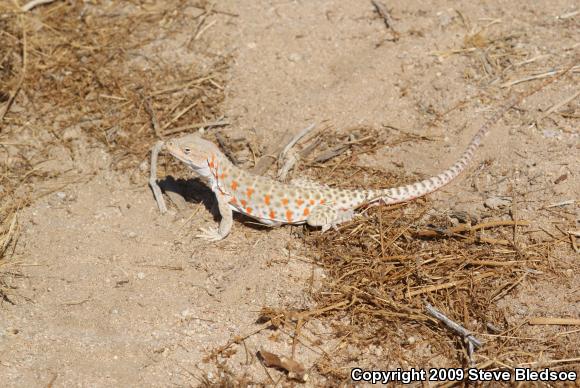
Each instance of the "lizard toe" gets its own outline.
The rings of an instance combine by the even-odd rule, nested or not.
[[[224,237],[221,236],[219,232],[216,228],[211,227],[209,228],[201,228],[199,229],[202,233],[195,236],[198,238],[206,241],[213,242],[222,240]]]

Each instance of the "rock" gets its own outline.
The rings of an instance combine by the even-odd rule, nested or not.
[[[486,207],[493,210],[501,209],[511,205],[512,201],[512,197],[501,197],[495,196],[489,198],[485,200],[484,205]]]
[[[292,53],[288,56],[288,60],[292,62],[298,62],[302,61],[303,57],[303,56],[297,53]]]
[[[453,210],[449,216],[454,220],[457,220],[459,224],[460,223],[469,224],[476,224],[480,221],[478,216],[467,211],[461,210]]]

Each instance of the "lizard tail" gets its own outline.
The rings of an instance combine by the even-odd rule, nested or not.
[[[537,87],[514,97],[485,122],[473,137],[466,149],[460,157],[451,167],[439,174],[430,178],[411,184],[394,188],[378,190],[369,190],[367,194],[368,199],[367,203],[372,203],[379,202],[383,204],[394,204],[408,201],[431,193],[443,187],[452,181],[465,170],[468,165],[474,158],[475,152],[480,145],[484,137],[495,123],[501,119],[510,109],[526,98],[534,94],[561,77],[574,67],[573,64],[556,76],[544,82]]]
[[[369,194],[370,202],[374,202],[379,201],[383,204],[394,204],[408,201],[428,194],[440,189],[449,183],[462,173],[473,159],[475,152],[480,145],[484,136],[488,133],[492,125],[504,115],[514,104],[509,104],[489,118],[474,136],[466,149],[457,161],[449,168],[437,175],[421,181],[407,185],[394,188],[379,190],[371,190]]]

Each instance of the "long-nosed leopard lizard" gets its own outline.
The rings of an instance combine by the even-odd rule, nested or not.
[[[443,187],[459,175],[474,157],[474,153],[489,130],[507,111],[527,97],[535,93],[567,72],[567,70],[536,88],[513,99],[486,121],[474,136],[464,152],[450,168],[433,177],[408,185],[387,189],[364,189],[356,190],[335,188],[304,181],[296,181],[289,183],[282,183],[266,177],[254,175],[233,165],[217,146],[195,134],[158,143],[156,153],[163,145],[176,158],[190,167],[209,186],[216,196],[221,217],[219,228],[202,229],[203,234],[198,237],[213,241],[224,239],[230,233],[233,222],[233,210],[255,219],[264,224],[274,226],[285,224],[307,224],[314,227],[320,227],[325,231],[338,224],[352,219],[355,210],[371,204],[392,204],[404,202],[426,195]],[[160,192],[153,175],[150,181],[159,203]]]

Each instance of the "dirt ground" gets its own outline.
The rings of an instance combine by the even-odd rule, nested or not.
[[[262,229],[238,218],[228,239],[214,244],[195,238],[199,227],[214,226],[210,192],[195,185],[193,198],[160,216],[148,185],[148,149],[160,138],[169,138],[172,127],[224,120],[228,125],[206,130],[250,141],[261,155],[287,132],[294,134],[311,123],[347,134],[354,128],[372,128],[389,138],[405,133],[415,139],[349,159],[362,167],[372,167],[412,181],[435,174],[452,164],[482,123],[514,93],[529,90],[570,65],[579,64],[580,12],[575,1],[386,1],[391,26],[389,30],[370,1],[222,1],[214,3],[182,1],[74,2],[57,1],[20,13],[13,3],[0,5],[0,31],[6,44],[0,43],[0,113],[9,108],[0,122],[0,145],[3,236],[13,236],[0,258],[0,380],[3,386],[177,386],[265,384],[296,385],[281,371],[264,367],[255,356],[259,349],[294,358],[308,369],[308,386],[350,384],[350,368],[394,370],[398,368],[465,367],[461,344],[442,326],[433,325],[439,336],[430,338],[411,321],[397,327],[397,337],[382,338],[367,346],[348,342],[351,334],[335,329],[350,316],[323,316],[307,321],[295,345],[289,325],[265,330],[257,321],[263,307],[308,311],[317,307],[313,291],[330,276],[317,263],[317,251],[305,243],[302,228]],[[475,355],[475,363],[489,369],[522,366],[580,371],[580,287],[578,246],[579,140],[579,67],[575,67],[560,79],[521,103],[494,126],[467,172],[449,186],[429,196],[428,205],[437,216],[459,211],[497,219],[522,219],[532,223],[516,238],[521,247],[553,241],[540,263],[492,303],[507,318],[499,332],[480,330],[475,316],[465,322],[485,342],[511,338],[510,353]],[[211,73],[190,92],[167,97],[153,92]],[[188,172],[163,157],[158,177],[189,178]],[[106,51],[95,48],[107,33],[107,21],[130,26],[114,35]],[[155,133],[142,96],[150,96],[164,131]],[[569,318],[568,325],[530,325],[529,318]],[[245,148],[236,152],[244,168],[253,167],[254,155]],[[237,336],[248,336],[214,358],[207,356]],[[509,207],[492,209],[497,196],[513,199]],[[96,28],[82,37],[74,27],[79,22]],[[444,338],[457,353],[443,352],[435,342]],[[74,59],[77,67],[55,66],[65,58]],[[25,29],[27,62],[20,60]],[[433,292],[435,298],[453,290]]]

